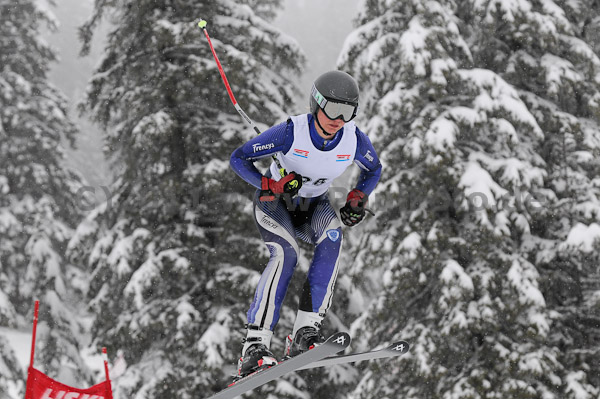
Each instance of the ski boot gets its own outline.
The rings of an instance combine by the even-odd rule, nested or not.
[[[308,326],[299,329],[294,336],[288,335],[286,339],[286,357],[292,357],[307,351],[324,342],[325,338],[320,333],[316,327]]]
[[[245,352],[238,362],[238,375],[235,377],[234,382],[238,381],[246,376],[258,371],[271,367],[278,364],[278,362],[273,353],[263,344],[252,344]]]

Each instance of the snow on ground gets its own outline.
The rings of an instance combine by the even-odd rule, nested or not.
[[[29,365],[30,358],[31,342],[32,335],[31,331],[26,332],[17,330],[0,327],[0,335],[5,337],[8,342],[21,366],[23,372],[26,372]]]
[[[25,376],[29,363],[31,343],[31,332],[26,332],[0,327],[0,336],[4,337],[13,351],[21,367],[22,376]],[[19,381],[15,383],[9,381],[8,392],[8,399],[19,399],[24,391],[24,383]]]

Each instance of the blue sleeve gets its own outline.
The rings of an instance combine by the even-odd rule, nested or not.
[[[272,127],[247,142],[235,150],[230,157],[230,165],[234,172],[247,182],[257,188],[261,188],[261,183],[262,175],[254,165],[254,161],[281,152],[285,154],[289,151],[293,142],[293,124],[290,118],[287,121]]]
[[[357,142],[357,147],[354,162],[360,167],[361,171],[356,188],[368,195],[373,191],[379,180],[381,175],[382,167],[375,150],[366,134],[356,128]]]

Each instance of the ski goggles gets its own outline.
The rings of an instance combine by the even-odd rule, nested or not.
[[[313,84],[312,92],[312,96],[328,118],[334,120],[341,118],[345,122],[349,122],[356,116],[358,109],[358,105],[349,103],[339,102],[325,98],[317,89]]]

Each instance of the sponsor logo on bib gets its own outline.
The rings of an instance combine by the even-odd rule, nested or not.
[[[294,149],[293,155],[304,158],[308,158],[309,151],[297,149]]]

